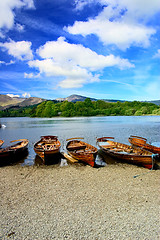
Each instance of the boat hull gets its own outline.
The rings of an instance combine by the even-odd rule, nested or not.
[[[42,159],[43,164],[47,165],[59,162],[61,156],[60,153],[60,149],[61,145],[59,140],[54,136],[45,136],[41,137],[41,140],[40,140],[34,144],[34,150],[37,155]]]
[[[47,165],[58,162],[60,157],[60,151],[59,149],[55,151],[43,151],[45,150],[40,151],[35,148],[34,149],[35,153],[40,157],[45,165]]]
[[[11,141],[13,142],[17,142],[15,141],[19,142],[15,144],[8,147],[4,148],[0,150],[0,165],[6,165],[10,163],[14,163],[14,162],[18,161],[28,153],[28,145],[29,141],[26,139],[18,139],[20,140]]]
[[[124,144],[112,141],[105,138],[99,138],[97,142],[100,149],[106,154],[121,161],[121,162],[125,162],[136,165],[146,167],[144,168],[152,169],[156,162],[159,157],[159,155],[155,155],[152,153],[148,151],[140,149],[135,148],[126,144]],[[101,145],[103,141],[104,140],[106,140],[103,142],[107,145]]]
[[[66,147],[68,154],[72,157],[77,160],[88,164],[93,167],[95,166],[95,161],[97,154],[97,148],[87,143],[77,140],[72,140],[68,142]]]
[[[157,153],[160,154],[160,147],[157,147],[147,143],[147,139],[141,137],[135,136],[130,136],[128,139],[130,143],[134,146],[142,148],[147,150],[153,153]]]

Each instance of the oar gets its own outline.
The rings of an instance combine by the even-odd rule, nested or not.
[[[140,174],[133,176],[133,178],[139,177],[140,176],[145,175],[151,172],[152,169],[150,169],[150,171],[146,173]]]
[[[66,141],[79,139],[85,139],[82,137],[78,137],[76,138],[72,138],[66,139]]]
[[[63,156],[65,158],[72,163],[74,163],[78,162],[78,160],[72,157],[66,153],[65,152],[61,152],[61,153]]]
[[[26,141],[28,139],[20,139],[16,140],[10,141],[10,143],[18,141]]]

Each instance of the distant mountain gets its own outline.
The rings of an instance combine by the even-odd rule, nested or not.
[[[16,104],[20,103],[25,100],[25,98],[11,97],[7,95],[4,95],[0,94],[0,106],[4,107],[9,105]]]
[[[83,101],[87,98],[89,97],[87,97],[79,95],[70,95],[69,97],[63,98],[59,98],[55,99],[58,101],[62,101],[60,102],[65,101],[72,102]],[[97,101],[97,99],[91,98],[90,99],[93,101]]]
[[[46,99],[39,98],[35,97],[25,98],[15,97],[11,97],[7,95],[4,95],[0,94],[0,110],[5,109],[12,107],[22,107],[38,104],[44,101],[46,101]]]
[[[93,101],[95,101],[100,100],[98,99],[92,98],[79,95],[70,95],[69,97],[63,98],[59,98],[55,99],[58,101],[62,101],[60,102],[65,101],[72,102],[83,101],[87,98],[89,98]],[[108,102],[117,102],[118,101],[123,102],[125,101],[119,100],[106,99],[99,99],[102,100]]]
[[[65,101],[72,102],[83,101],[87,98],[89,98],[93,101],[102,100],[106,102],[112,102],[110,103],[119,102],[117,101],[121,102],[125,102],[127,100],[122,100],[106,99],[97,99],[83,96],[79,95],[71,95],[65,98],[57,98],[56,101],[62,101],[60,102]],[[160,100],[154,100],[152,101],[143,101],[146,102],[153,103],[157,105],[160,105]]]
[[[24,107],[38,104],[42,102],[48,100],[46,99],[35,97],[25,98],[15,97],[11,97],[7,95],[4,95],[0,94],[0,110],[6,109],[9,108],[20,107]],[[55,100],[51,100],[55,102],[59,101],[61,102],[63,101],[74,102],[74,103],[78,101],[85,101],[86,97],[87,99],[88,97],[83,96],[74,94],[64,98],[58,98]],[[121,100],[107,99],[101,99],[102,100],[108,102],[117,102],[117,101],[121,102],[125,102],[125,100]],[[143,101],[146,102],[153,103],[157,105],[160,105],[160,100],[154,100],[152,101]],[[93,102],[94,101],[100,100],[100,99],[90,98]]]
[[[160,105],[160,100],[154,100],[152,101],[145,101],[143,102],[153,103],[157,105]]]
[[[21,107],[23,107],[33,105],[38,104],[44,101],[46,101],[46,99],[44,99],[36,97],[29,97],[31,98],[27,98],[19,104],[17,104]]]
[[[103,101],[110,102],[124,102],[127,100],[119,100],[107,99],[103,99]],[[160,100],[155,100],[151,101],[139,101],[141,102],[145,102],[152,103],[158,105],[160,105]],[[128,101],[131,102],[133,101]]]

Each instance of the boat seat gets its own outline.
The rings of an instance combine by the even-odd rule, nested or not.
[[[117,147],[114,145],[100,145],[104,148],[111,149]]]
[[[72,146],[68,146],[67,149],[70,151],[79,150],[87,148],[86,147],[86,145],[78,145],[80,146],[75,145],[75,147],[73,144]]]

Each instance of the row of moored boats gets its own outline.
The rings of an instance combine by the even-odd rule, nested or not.
[[[129,145],[114,141],[114,137],[105,137],[97,138],[96,141],[99,148],[101,150],[108,156],[118,159],[123,162],[125,162],[145,167],[152,170],[160,159],[160,147],[155,146],[151,144],[147,143],[147,139],[142,137],[136,136],[130,136],[128,140],[132,144]],[[67,152],[60,152],[61,144],[57,136],[48,136],[42,136],[41,139],[34,144],[34,150],[37,155],[41,158],[44,164],[49,164],[54,163],[57,158],[61,156],[71,162],[76,162],[80,161],[90,165],[90,166],[95,167],[96,165],[96,157],[98,152],[97,148],[81,140],[84,138],[72,138],[67,140],[66,148]],[[0,163],[4,164],[11,160],[16,160],[21,156],[28,151],[28,147],[29,141],[26,139],[20,139],[11,142],[17,142],[12,145],[8,147],[4,148],[0,148]],[[4,141],[0,139],[0,147],[3,145]]]

